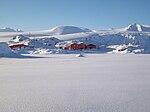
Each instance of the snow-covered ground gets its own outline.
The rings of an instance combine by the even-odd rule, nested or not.
[[[38,58],[26,56],[18,58],[8,58],[6,57],[0,58],[0,112],[150,112],[150,55],[148,54],[143,55],[141,54],[136,55],[128,54],[124,55],[116,54],[89,54],[82,57],[78,57],[74,54],[63,54],[53,55],[45,55],[37,57]]]

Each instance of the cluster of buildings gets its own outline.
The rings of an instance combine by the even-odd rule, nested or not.
[[[70,41],[72,42],[66,42],[68,43],[62,42],[58,43],[54,46],[57,46],[55,47],[59,49],[72,50],[76,50],[89,49],[95,49],[98,47],[94,44],[90,44],[89,42],[89,44],[82,42],[74,42]]]
[[[76,41],[78,40],[70,41],[58,41],[57,39],[53,38],[48,38],[40,39],[38,40],[37,38],[36,42],[34,39],[32,40],[21,35],[22,36],[18,36],[14,37],[9,46],[12,49],[30,48],[43,47],[41,46],[48,48],[46,47],[50,48],[50,46],[54,46],[53,48],[68,50],[77,50],[92,49],[96,49],[97,47],[97,45],[96,44],[91,42],[92,41],[78,41],[80,40]],[[23,43],[27,40],[29,40],[26,42],[28,42],[27,44]]]

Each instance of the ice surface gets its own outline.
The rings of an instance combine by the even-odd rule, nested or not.
[[[87,55],[83,58],[76,57],[76,55],[62,55],[45,55],[44,58],[20,58],[22,59],[14,58],[0,58],[0,112],[150,112],[150,55],[137,55],[125,54],[127,55],[101,54],[97,55],[95,54]]]

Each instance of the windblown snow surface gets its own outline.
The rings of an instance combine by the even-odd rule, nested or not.
[[[82,57],[78,57],[74,54],[69,54],[65,55],[61,54],[53,55],[47,55],[41,56],[44,58],[36,57],[38,58],[32,57],[8,58],[6,57],[0,58],[0,112],[150,112],[150,56],[149,54],[139,55],[141,54],[136,55],[128,54],[124,55],[114,54],[89,54]]]

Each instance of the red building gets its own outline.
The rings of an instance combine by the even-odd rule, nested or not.
[[[96,49],[96,45],[90,44],[85,47],[88,49]]]
[[[79,43],[78,45],[78,49],[86,49],[86,44],[82,43]]]
[[[70,50],[75,50],[88,49],[96,49],[96,45],[91,44],[87,45],[83,43],[73,43],[68,45],[63,49]]]
[[[68,45],[64,48],[66,49],[71,50],[77,50],[77,46],[79,46],[75,43],[73,43]]]
[[[25,48],[35,48],[33,46],[29,46],[22,44],[15,44],[17,45],[12,45],[8,46],[12,49],[15,49],[20,48],[18,49]]]

